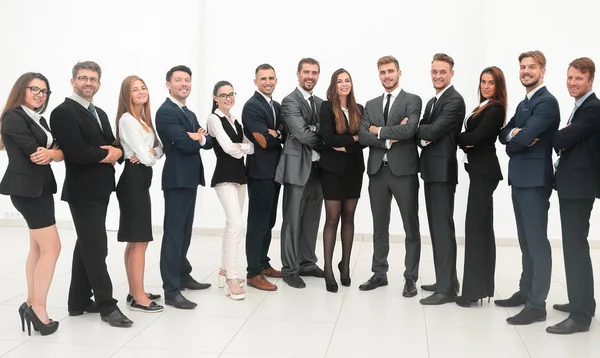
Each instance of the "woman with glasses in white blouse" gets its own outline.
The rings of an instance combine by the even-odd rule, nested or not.
[[[63,160],[63,153],[55,144],[54,139],[47,122],[41,115],[47,107],[51,91],[47,78],[39,73],[28,72],[18,78],[12,89],[0,118],[1,134],[0,149],[6,149],[9,163],[0,185],[0,193],[9,195],[14,206],[24,218],[29,228],[30,248],[26,262],[27,300],[18,308],[23,332],[27,321],[29,335],[31,335],[31,326],[42,335],[53,334],[58,328],[59,322],[49,319],[46,305],[48,293],[61,247],[60,239],[55,224],[55,212],[53,195],[58,190],[50,163]]]
[[[212,113],[207,120],[208,133],[216,139],[214,149],[217,161],[211,184],[215,189],[224,210],[226,218],[226,225],[223,238],[221,266],[219,272],[219,287],[225,287],[225,295],[234,300],[243,300],[246,293],[243,288],[245,281],[239,278],[238,265],[238,252],[244,236],[243,211],[247,180],[245,172],[244,155],[254,153],[254,146],[244,135],[241,123],[229,112],[235,103],[235,93],[231,84],[226,81],[219,81],[214,87]]]
[[[161,296],[145,292],[144,285],[145,254],[149,242],[153,240],[151,216],[151,204],[149,191],[153,175],[152,166],[163,156],[163,151],[152,123],[148,90],[143,80],[137,76],[128,76],[122,81],[116,118],[116,140],[122,145],[125,159],[125,168],[120,177],[116,190],[120,211],[120,220],[118,234],[118,242],[127,242],[124,258],[129,287],[129,293],[126,300],[130,309],[145,312],[159,312],[165,308],[155,302]]]

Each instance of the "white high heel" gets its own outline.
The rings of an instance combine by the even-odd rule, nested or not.
[[[218,279],[218,288],[224,288],[226,281],[227,281],[226,272],[226,271],[221,269],[219,270]],[[244,287],[246,280],[244,279],[237,279],[240,286],[240,287]]]
[[[243,300],[247,294],[245,292],[241,287],[239,280],[235,279],[233,280],[227,280],[230,281],[232,285],[239,285],[240,287],[241,292],[235,293],[231,291],[230,284],[228,283],[224,286],[225,290],[225,295],[229,297],[234,300]]]

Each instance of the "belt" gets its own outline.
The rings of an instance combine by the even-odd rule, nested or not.
[[[382,166],[387,167],[389,166],[388,161],[383,161],[382,164]]]

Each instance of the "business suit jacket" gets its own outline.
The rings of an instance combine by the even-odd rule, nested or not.
[[[199,142],[193,140],[188,136],[187,132],[197,132],[200,127],[196,116],[193,112],[188,111],[191,121],[180,107],[167,98],[157,111],[156,118],[156,126],[157,132],[162,142],[166,158],[162,174],[162,189],[167,190],[179,188],[195,188],[199,185],[205,186],[204,170],[200,154],[200,149],[211,149],[213,145],[213,138],[207,135],[205,145],[201,146]]]
[[[100,163],[107,155],[108,151],[99,147],[105,145],[112,145],[119,148],[115,143],[115,139],[106,113],[100,107],[95,107],[103,128],[98,124],[98,120],[83,106],[70,98],[66,98],[64,102],[53,110],[50,117],[51,128],[58,144],[63,152],[66,171],[61,200],[69,202],[80,202],[108,198],[115,189],[115,169],[111,163]],[[119,162],[123,160],[122,155]]]
[[[387,153],[388,164],[392,173],[397,176],[412,175],[419,172],[419,160],[417,147],[415,141],[415,136],[421,112],[422,102],[419,96],[401,90],[398,95],[388,113],[388,124],[384,123],[383,111],[384,95],[380,96],[371,100],[366,103],[360,127],[359,138],[361,144],[370,147],[367,168],[367,173],[371,175],[376,174],[383,162],[383,156]],[[376,134],[368,132],[371,125],[382,127],[379,140]],[[387,150],[385,145],[387,139],[399,140]],[[407,116],[408,120],[406,124],[400,124]]]
[[[254,94],[245,104],[242,111],[242,119],[245,135],[248,139],[254,143],[254,154],[248,155],[246,159],[246,173],[247,177],[257,179],[271,179],[275,178],[276,169],[280,158],[284,134],[279,138],[275,138],[268,133],[268,129],[276,130],[283,129],[281,117],[281,105],[273,100],[273,104],[276,118],[273,118],[273,112],[263,95],[256,91]],[[267,143],[264,149],[257,143],[252,134],[256,132],[263,135]]]
[[[316,96],[313,96],[317,113],[313,122],[312,110],[300,91],[296,88],[293,92],[284,98],[282,102],[281,113],[282,119],[288,135],[277,168],[275,180],[281,184],[292,184],[300,186],[304,186],[308,181],[311,172],[312,154],[312,149],[318,149],[322,148],[322,140],[318,133],[318,115],[323,100]],[[317,132],[313,132],[308,126],[313,125],[317,127]]]
[[[417,132],[416,138],[431,141],[431,143],[423,148],[421,152],[421,176],[424,182],[444,182],[458,184],[458,167],[456,155],[457,149],[457,141],[465,115],[465,104],[461,95],[455,90],[454,86],[451,86],[440,96],[431,113],[431,108],[433,104],[433,98],[428,102]]]
[[[506,153],[510,157],[508,178],[509,184],[518,187],[552,187],[553,181],[552,148],[553,139],[560,122],[559,106],[555,97],[548,91],[545,86],[536,91],[530,100],[524,100],[520,102],[514,115],[509,122],[501,131],[499,135],[500,142],[506,145]],[[522,129],[511,140],[507,141],[508,134],[517,127]],[[538,142],[532,146],[529,145],[538,137]]]
[[[555,187],[561,199],[587,199],[600,198],[599,186],[600,172],[600,101],[595,94],[591,94],[574,113],[569,126],[557,131],[554,135],[553,145],[556,150],[561,152],[559,163],[555,175]]]
[[[500,131],[503,126],[506,115],[506,109],[500,102],[493,102],[486,105],[482,111],[478,114],[470,117],[467,121],[467,130],[458,136],[458,146],[467,154],[468,162],[468,170],[476,172],[486,177],[497,180],[502,180],[503,178],[496,152],[495,142]],[[468,146],[472,146],[472,148],[465,148]]]
[[[47,135],[21,107],[8,110],[2,120],[2,125],[1,129],[3,141],[8,155],[9,163],[2,180],[0,183],[0,193],[7,195],[14,195],[28,197],[39,197],[42,193],[44,182],[44,176],[50,175],[52,193],[56,193],[57,189],[57,185],[52,171],[50,165],[38,165],[30,161],[30,155],[36,151],[38,147],[46,147],[47,143]],[[40,123],[50,132],[44,120]]]
[[[320,126],[319,133],[321,136],[324,144],[318,166],[339,176],[344,177],[348,161],[355,161],[357,167],[361,173],[365,171],[364,159],[362,151],[364,147],[358,142],[354,141],[353,136],[350,131],[349,126],[348,119],[344,116],[347,126],[346,132],[343,134],[336,133],[336,121],[333,112],[332,103],[328,101],[324,101],[321,106],[320,115]],[[335,151],[332,147],[344,147],[346,152]],[[363,113],[363,106],[359,104],[358,106],[361,113]]]

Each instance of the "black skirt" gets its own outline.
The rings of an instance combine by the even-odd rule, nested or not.
[[[53,194],[52,175],[50,167],[48,169],[45,173],[43,181],[42,194],[38,197],[33,198],[15,195],[9,195],[14,206],[24,218],[27,224],[29,229],[39,229],[55,225],[55,210]]]
[[[345,175],[343,177],[339,176],[324,168],[320,168],[320,176],[324,200],[335,200],[358,199],[361,193],[363,178],[363,173],[357,167],[353,161],[347,160],[348,164],[346,167]]]
[[[116,192],[119,203],[120,213],[120,218],[118,234],[117,238],[119,242],[148,242],[153,240],[152,233],[151,208],[151,203],[149,191],[151,184],[153,172],[151,167],[148,167],[142,164],[133,164],[128,160],[126,160],[124,170],[117,185]]]

